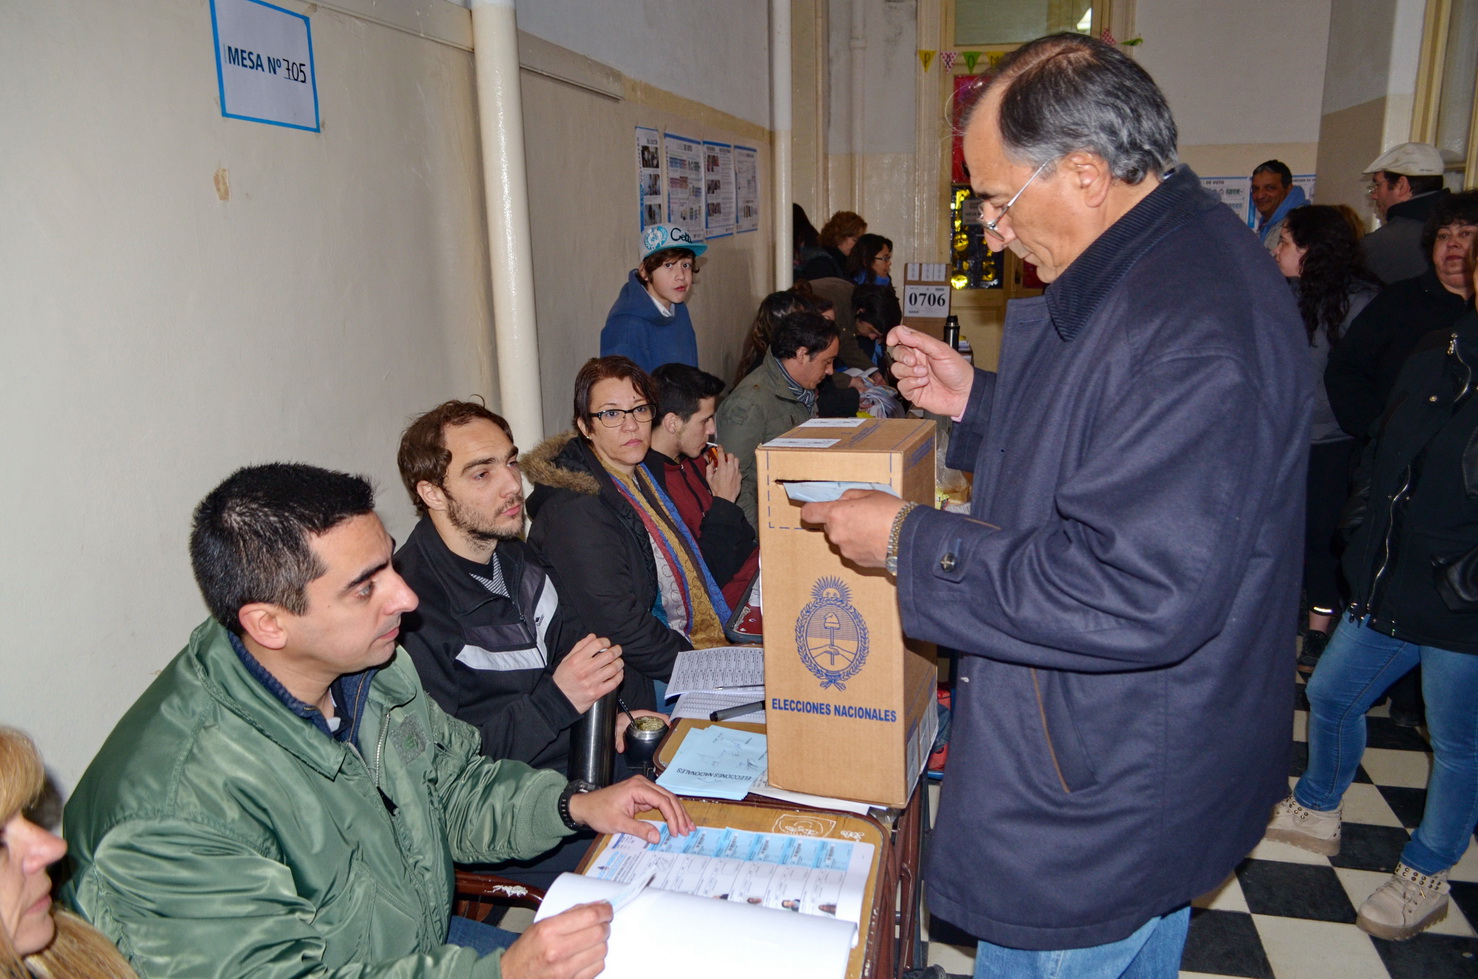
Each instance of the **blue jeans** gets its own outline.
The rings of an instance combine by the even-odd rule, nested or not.
[[[1160,917],[1152,918],[1129,937],[1114,943],[1077,949],[1042,951],[1013,949],[982,941],[978,943],[974,979],[1173,979],[1178,975],[1188,929],[1190,907]]]
[[[520,937],[519,934],[464,917],[451,916],[447,944],[474,949],[481,955],[487,955],[494,951],[505,949]]]
[[[1310,708],[1308,730],[1309,764],[1293,790],[1294,800],[1307,809],[1326,812],[1336,809],[1355,775],[1366,746],[1366,712],[1391,684],[1420,663],[1427,721],[1434,757],[1422,822],[1404,848],[1401,859],[1409,868],[1430,875],[1452,868],[1466,850],[1478,819],[1478,655],[1418,645],[1380,634],[1366,627],[1366,622],[1342,617],[1306,687]]]

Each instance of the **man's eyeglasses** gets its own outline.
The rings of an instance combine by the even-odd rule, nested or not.
[[[644,424],[652,422],[655,418],[656,406],[650,403],[646,403],[629,409],[617,409],[613,408],[591,413],[591,417],[599,420],[605,428],[617,428],[623,424],[626,416],[631,416],[636,422]]]
[[[1002,235],[996,230],[999,222],[1016,202],[1025,190],[1052,161],[1049,160],[1040,165],[1021,187],[1007,202],[1000,210],[996,217],[992,220],[984,223],[984,230],[998,239],[1004,240]]]

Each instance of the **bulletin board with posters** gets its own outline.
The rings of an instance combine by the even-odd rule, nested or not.
[[[703,142],[666,132],[663,136],[665,161],[667,172],[667,220],[687,232],[692,241],[703,241],[706,236],[704,157]]]
[[[705,231],[707,238],[725,237],[733,234],[735,229],[735,206],[736,202],[733,151],[732,144],[705,141],[703,149],[704,159]]]
[[[652,225],[665,223],[665,195],[662,180],[661,149],[661,136],[657,129],[636,126],[636,163],[639,215],[639,225],[642,230]]]
[[[736,200],[735,211],[735,233],[753,232],[758,230],[760,209],[757,149],[734,145],[734,167]]]

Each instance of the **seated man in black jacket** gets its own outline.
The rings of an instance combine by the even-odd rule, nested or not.
[[[564,771],[568,761],[571,727],[599,698],[620,686],[624,673],[620,646],[588,632],[570,606],[563,605],[546,565],[519,537],[524,524],[523,491],[517,453],[507,421],[480,404],[450,400],[414,420],[403,434],[397,458],[402,480],[422,519],[394,557],[395,568],[421,599],[419,607],[405,617],[402,643],[417,667],[423,686],[445,711],[480,730],[483,755]],[[545,887],[559,869],[571,869],[589,841],[579,835],[538,864],[550,874],[522,874],[505,866],[500,872]]]

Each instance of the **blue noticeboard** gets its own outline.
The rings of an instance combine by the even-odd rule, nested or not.
[[[223,116],[316,132],[320,129],[310,18],[259,0],[210,0],[221,109]]]

